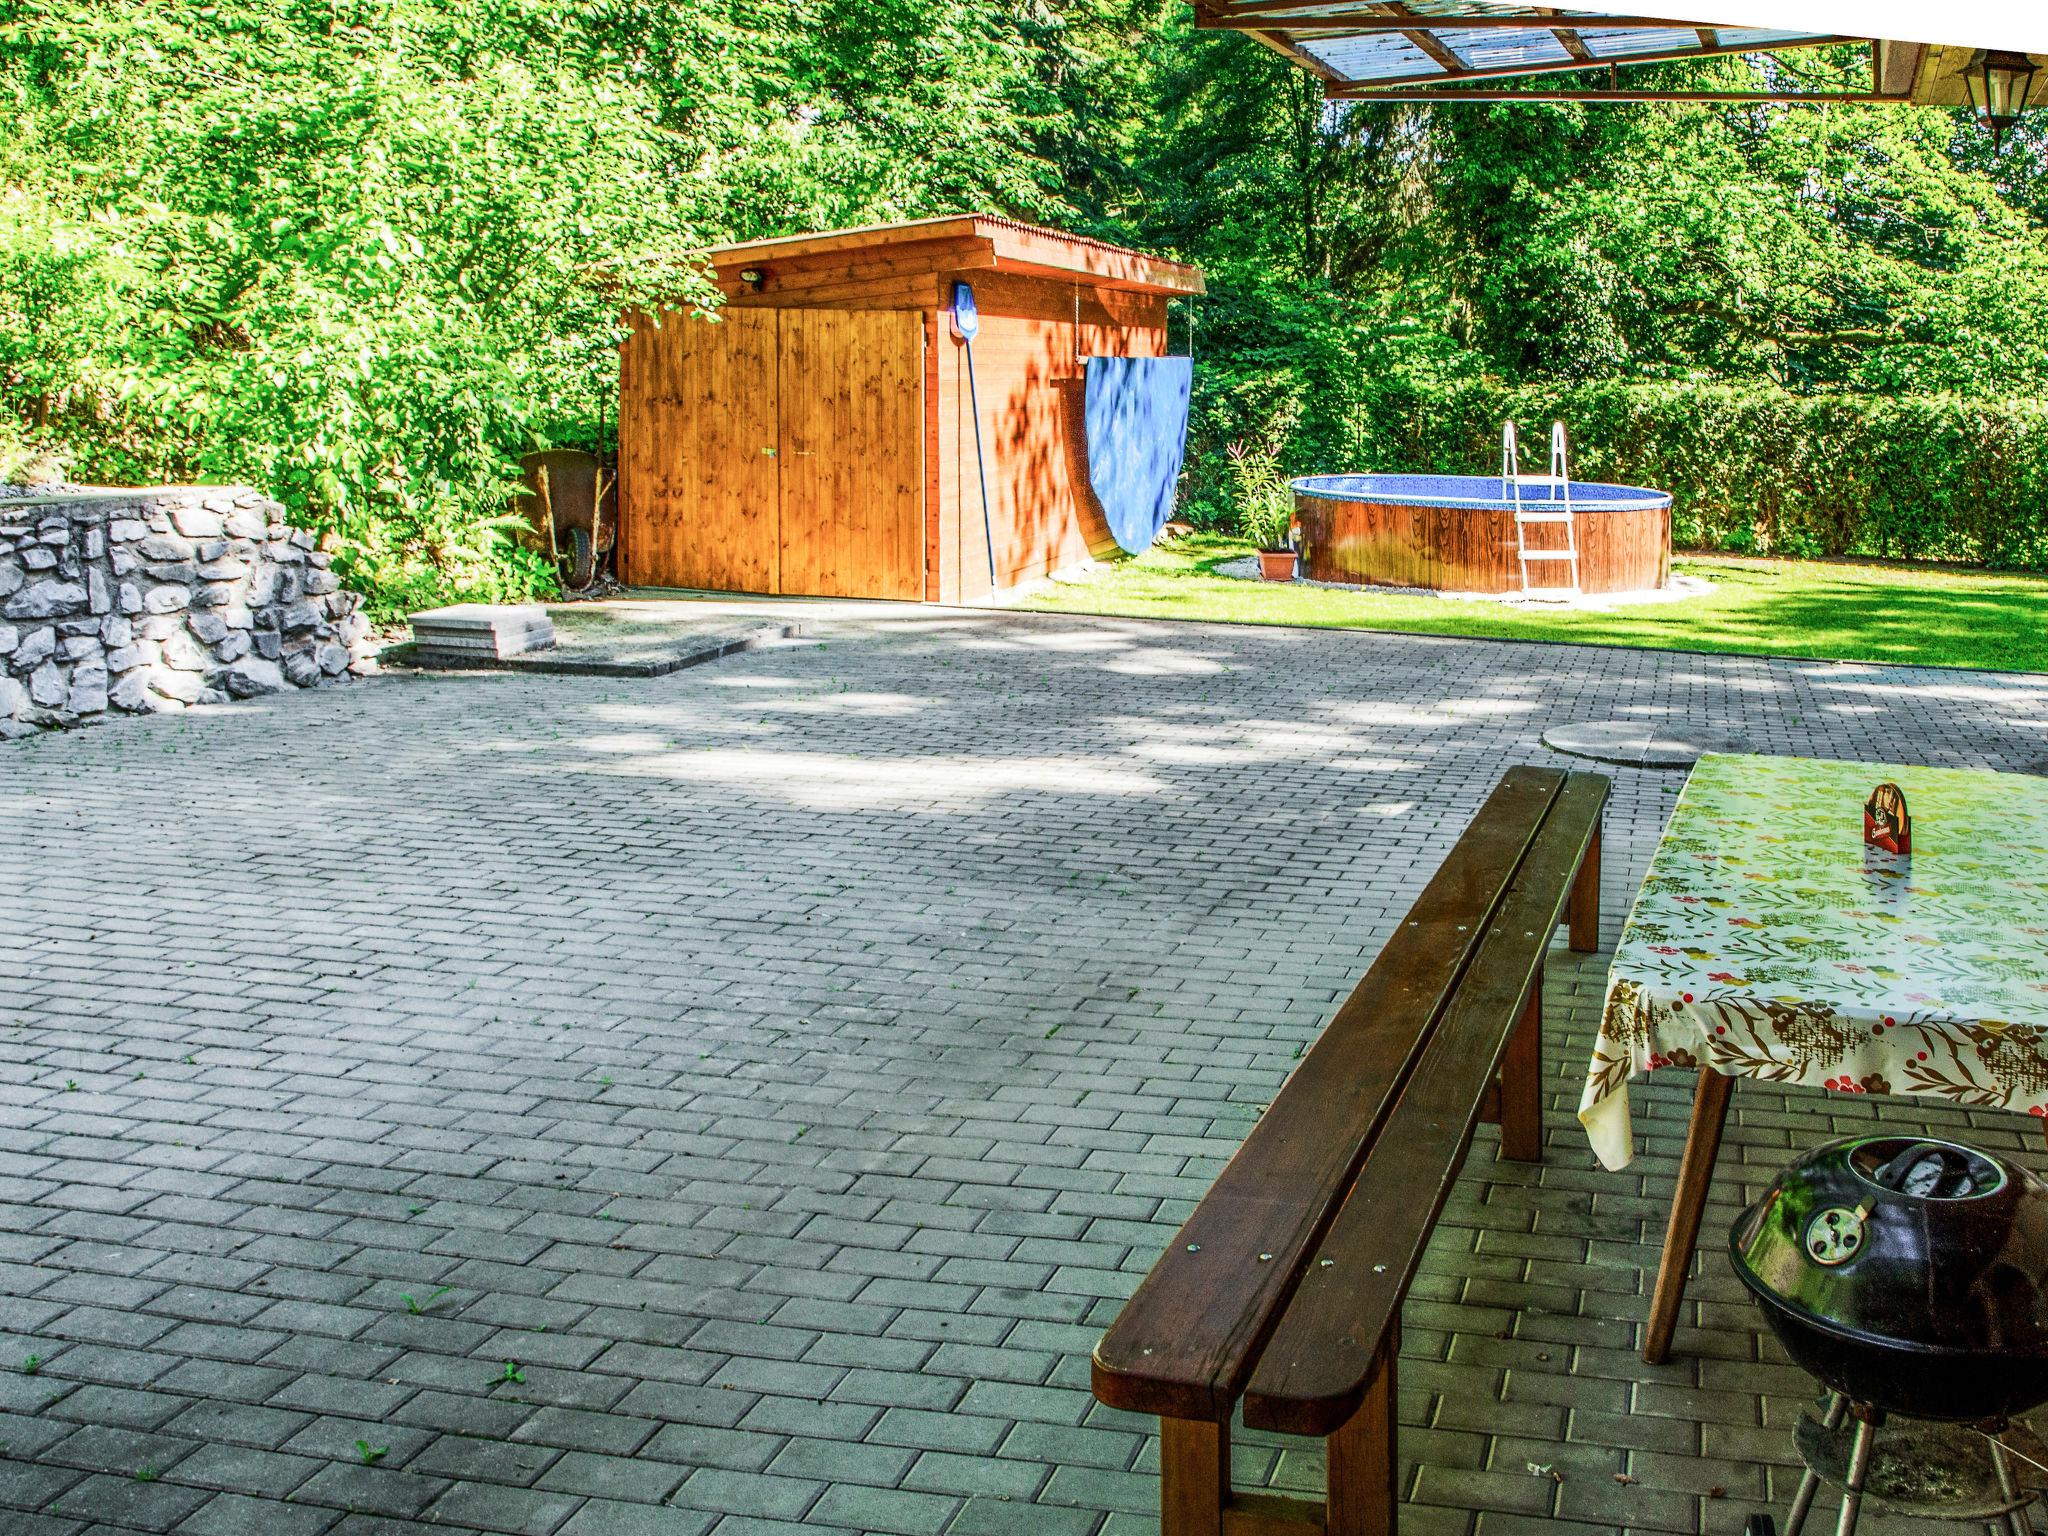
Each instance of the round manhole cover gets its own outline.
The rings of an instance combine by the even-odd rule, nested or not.
[[[1741,734],[1711,723],[1666,718],[1654,720],[1618,720],[1573,723],[1554,727],[1542,734],[1543,745],[1561,753],[1619,765],[1660,769],[1690,768],[1705,752],[1739,753],[1753,750],[1751,742]]]

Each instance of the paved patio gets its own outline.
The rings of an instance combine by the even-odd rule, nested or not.
[[[1098,1408],[1087,1393],[1087,1350],[1507,763],[1543,760],[1547,724],[1669,709],[1741,719],[1762,750],[2015,768],[2048,754],[2048,679],[1367,635],[837,608],[803,641],[656,680],[422,675],[0,747],[0,1380],[0,1529],[13,1536],[142,1531],[208,1536],[348,1536],[451,1529],[540,1536],[732,1536],[781,1530],[1132,1536],[1151,1527],[1156,1447],[1145,1422]],[[1405,1316],[1406,1532],[1504,1536],[1536,1526],[1722,1533],[1785,1488],[1790,1422],[1805,1393],[1711,1256],[1671,1367],[1644,1369],[1632,1354],[1691,1080],[1636,1089],[1647,1154],[1623,1176],[1599,1172],[1572,1117],[1603,967],[1560,956],[1553,987],[1549,1164],[1497,1166],[1481,1140]],[[1870,1120],[1872,1104],[1741,1088],[1709,1234],[1790,1149]],[[1610,940],[1681,778],[1618,768],[1606,847]],[[1893,1114],[2041,1159],[2026,1123],[1918,1105]],[[1246,1436],[1239,1481],[1314,1485],[1316,1455]]]

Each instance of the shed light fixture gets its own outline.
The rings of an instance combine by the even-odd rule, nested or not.
[[[740,280],[749,292],[758,293],[766,289],[767,275],[761,268],[749,267],[739,273]]]
[[[1978,50],[1962,71],[1973,111],[1992,135],[1994,152],[2000,147],[2003,134],[2014,126],[2028,105],[2038,67],[2028,54],[2003,50]]]

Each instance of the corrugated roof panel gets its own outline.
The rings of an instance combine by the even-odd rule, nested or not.
[[[1522,15],[1530,12],[1531,8],[1528,4],[1505,3],[1501,0],[1412,0],[1407,9],[1417,14],[1452,17],[1472,15]]]
[[[1932,6],[1925,0],[1667,0],[1647,8],[1642,0],[1578,0],[1579,4],[1614,15],[1649,14],[1709,27],[1787,27],[1804,36],[1840,35],[2048,54],[2048,8],[2034,0],[1947,0]]]
[[[1717,39],[1723,46],[1763,48],[1775,44],[1808,40],[1818,34],[1784,30],[1714,28]]]
[[[1400,32],[1349,37],[1297,38],[1296,46],[1330,67],[1343,77],[1357,82],[1443,74],[1442,66]]]
[[[1590,31],[1580,34],[1590,52],[1601,59],[1623,59],[1632,55],[1674,52],[1702,47],[1696,30],[1688,29],[1647,29]]]
[[[1303,0],[1302,4],[1278,11],[1263,13],[1257,18],[1260,24],[1278,28],[1313,25],[1318,17],[1332,11],[1355,14],[1360,8],[1357,0]]]
[[[1551,30],[1544,29],[1515,30],[1451,30],[1435,34],[1439,42],[1450,49],[1471,69],[1492,69],[1526,67],[1566,62],[1573,57]]]

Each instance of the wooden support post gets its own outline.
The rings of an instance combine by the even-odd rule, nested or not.
[[[1568,899],[1569,943],[1570,950],[1583,953],[1596,951],[1599,946],[1602,843],[1601,828],[1596,825]]]
[[[1699,1079],[1658,1272],[1655,1282],[1642,1357],[1649,1364],[1666,1362],[1680,1309],[1717,1154],[1734,1079],[1703,1065],[1699,1070]]]
[[[1327,1536],[1395,1536],[1399,1495],[1398,1479],[1397,1366],[1399,1330],[1391,1326],[1361,1404],[1348,1423],[1326,1438],[1327,1490],[1325,1513]]]
[[[1222,1423],[1161,1417],[1161,1536],[1223,1536],[1225,1510],[1231,1495],[1230,1480],[1229,1425]]]
[[[1521,1017],[1509,1037],[1500,1072],[1500,1156],[1514,1161],[1541,1162],[1543,1154],[1542,1112],[1544,1095],[1542,1037],[1544,968],[1539,964]]]

